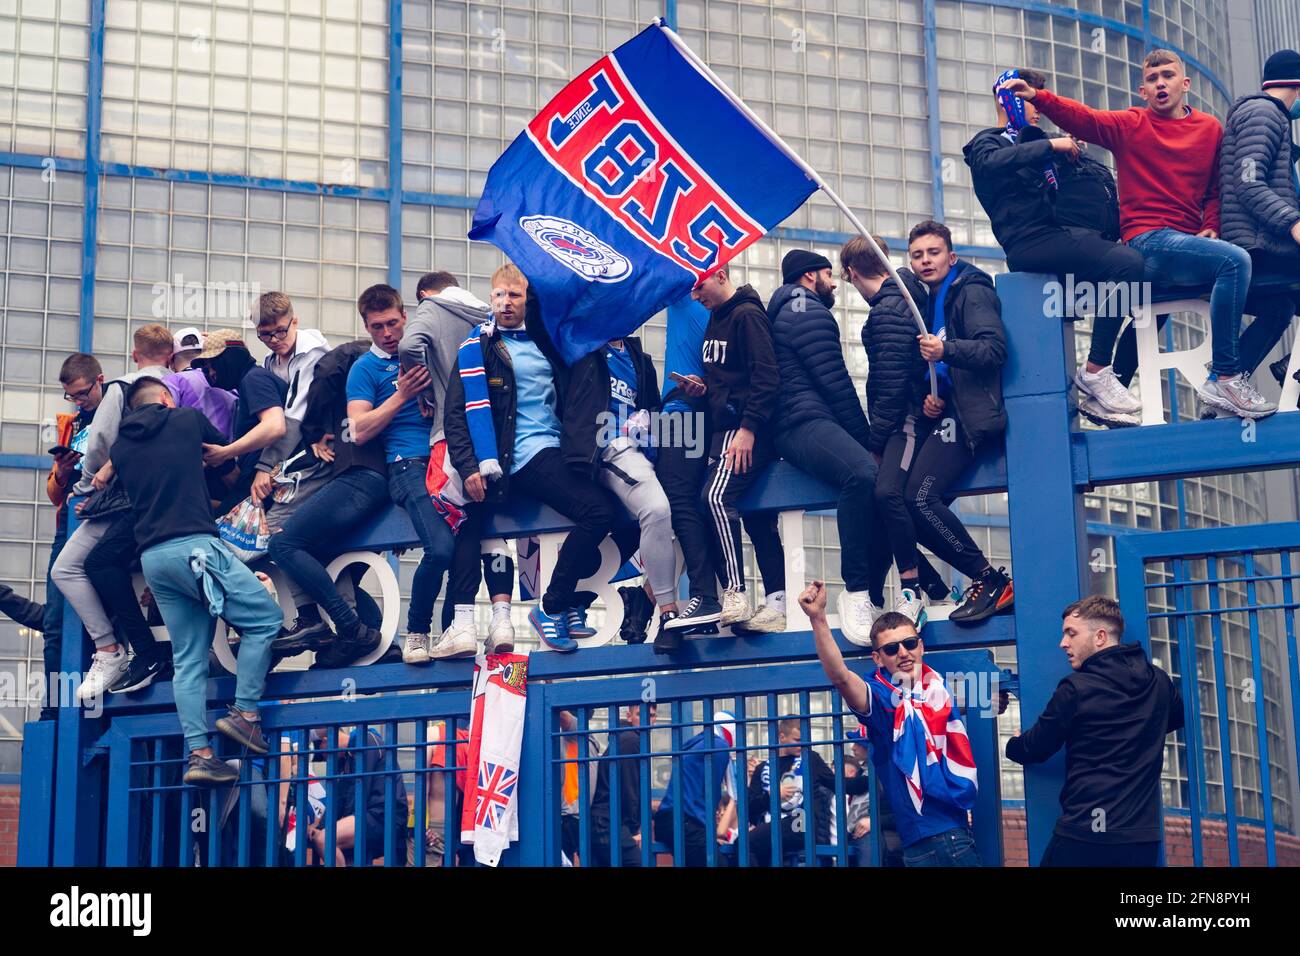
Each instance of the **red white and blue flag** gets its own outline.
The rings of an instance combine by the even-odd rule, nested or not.
[[[614,338],[630,334],[649,317],[686,295],[699,280],[736,256],[795,211],[817,186],[805,171],[770,140],[697,65],[675,47],[666,28],[656,23],[596,62],[558,93],[493,164],[468,237],[497,245],[522,269],[539,297],[544,322],[566,361],[572,362]]]
[[[909,691],[892,683],[878,670],[868,685],[875,698],[874,704],[894,714],[892,762],[903,775],[915,812],[921,813],[925,799],[933,798],[963,809],[973,809],[977,793],[977,774],[972,749],[960,712],[942,677],[930,667],[922,665],[921,681]]]
[[[472,696],[469,735],[466,747],[466,781],[473,781],[464,796],[461,825],[461,842],[473,845],[476,862],[495,867],[504,851],[518,836],[518,779],[526,704],[528,656],[515,654],[485,655],[481,652],[476,658]]]

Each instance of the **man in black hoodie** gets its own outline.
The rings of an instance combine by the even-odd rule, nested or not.
[[[756,614],[746,599],[740,516],[736,503],[773,455],[772,441],[780,378],[772,342],[770,322],[760,297],[749,284],[736,289],[725,266],[703,279],[692,292],[692,297],[711,312],[702,347],[705,397],[708,403],[711,434],[707,473],[701,495],[702,506],[712,522],[718,573],[724,587],[720,626],[743,626],[752,631],[783,631],[785,627],[784,558],[774,516],[746,516],[745,527],[749,532],[766,591],[766,607]]]
[[[109,458],[132,504],[143,573],[171,637],[175,670],[173,693],[189,752],[185,783],[208,785],[232,783],[239,773],[213,755],[206,721],[208,654],[213,618],[220,616],[240,634],[235,704],[215,724],[221,733],[257,754],[269,752],[260,729],[258,707],[270,661],[270,647],[282,624],[282,609],[261,582],[219,539],[209,507],[202,461],[203,444],[224,444],[225,439],[199,410],[176,407],[170,392],[160,379],[145,376],[131,385],[125,400],[131,412],[121,423]]]
[[[784,284],[774,294],[767,307],[781,379],[776,448],[782,457],[841,490],[836,514],[841,546],[841,569],[845,586],[839,604],[842,631],[852,631],[858,644],[867,641],[872,623],[870,590],[882,588],[891,560],[887,535],[876,506],[875,494],[878,465],[868,451],[870,427],[844,360],[839,323],[831,312],[836,288],[830,261],[821,255],[798,249],[788,252],[782,262]]]
[[[1166,673],[1152,664],[1139,643],[1120,644],[1125,623],[1117,601],[1094,594],[1065,608],[1060,647],[1065,651],[1074,673],[1063,679],[1034,726],[1006,742],[1006,758],[1025,765],[1046,761],[1064,745],[1066,749],[1066,778],[1060,797],[1062,811],[1040,866],[1158,866],[1161,835],[1160,782],[1166,735],[1184,726],[1182,694]]]
[[[1095,422],[1110,426],[1138,426],[1141,403],[1130,394],[1111,368],[1115,345],[1124,317],[1123,303],[1144,279],[1144,258],[1138,250],[1118,242],[1118,209],[1114,213],[1114,234],[1103,234],[1101,222],[1085,229],[1057,211],[1080,206],[1104,212],[1117,205],[1117,197],[1098,197],[1101,201],[1066,201],[1065,194],[1090,178],[1075,176],[1079,171],[1092,172],[1100,165],[1080,154],[1080,144],[1068,135],[1050,137],[1038,127],[1039,115],[1031,100],[998,99],[998,126],[981,130],[963,149],[977,197],[989,218],[995,236],[1006,252],[1008,270],[1073,275],[1077,289],[1085,282],[1097,285],[1097,306],[1088,358],[1075,375],[1080,412]],[[1038,90],[1046,87],[1046,76],[1037,70],[1021,69],[1002,74],[994,89],[1006,79],[1019,78]],[[1004,101],[1015,114],[1009,116]]]
[[[926,315],[929,334],[917,336],[923,360],[934,363],[938,386],[938,397],[927,394],[923,401],[923,415],[934,422],[933,432],[918,428],[918,444],[904,494],[918,541],[941,559],[971,580],[962,603],[948,618],[959,624],[975,623],[1010,607],[1014,596],[1011,582],[1001,569],[995,570],[944,500],[948,489],[969,467],[979,444],[1004,432],[1007,423],[1001,388],[1001,369],[1007,354],[999,301],[990,276],[971,264],[960,260],[952,249],[951,233],[944,225],[928,219],[914,227],[909,234],[909,259],[914,273],[930,290]]]

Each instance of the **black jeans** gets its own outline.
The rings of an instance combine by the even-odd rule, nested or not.
[[[837,523],[841,548],[841,572],[847,590],[855,592],[869,590],[873,582],[883,582],[891,562],[889,539],[876,504],[877,464],[867,449],[838,424],[829,420],[817,420],[783,432],[776,438],[776,447],[780,455],[803,470],[840,489],[837,513]]]
[[[743,591],[745,587],[743,549],[741,534],[742,522],[738,507],[738,500],[751,486],[762,469],[771,461],[773,452],[769,443],[760,438],[755,442],[749,469],[742,474],[733,471],[722,456],[737,431],[730,429],[714,433],[711,439],[708,466],[699,500],[712,525],[711,541],[719,579],[725,588]],[[776,514],[745,515],[743,526],[750,536],[765,589],[768,593],[784,590],[784,556],[779,536]]]
[[[689,585],[689,597],[717,597],[717,590],[709,526],[699,506],[699,491],[706,475],[708,459],[704,453],[691,457],[692,450],[678,445],[666,445],[659,448],[655,466],[656,474],[669,501],[673,532],[683,553]]]
[[[456,605],[474,604],[478,593],[480,581],[486,579],[489,595],[513,592],[515,564],[509,556],[480,554],[483,527],[492,515],[492,505],[470,501],[464,507],[467,516],[457,531],[442,617],[444,631],[451,623]]]
[[[1116,341],[1124,316],[1119,310],[1119,301],[1127,301],[1144,277],[1144,259],[1141,252],[1127,245],[1102,238],[1099,233],[1081,229],[1070,229],[1006,251],[1008,268],[1013,271],[1041,272],[1061,276],[1072,274],[1076,283],[1125,283],[1128,290],[1120,300],[1114,292],[1097,305],[1088,360],[1103,367],[1111,365]]]
[[[1243,371],[1248,375],[1253,372],[1287,331],[1300,303],[1300,299],[1294,291],[1248,294],[1247,311],[1255,317],[1250,325],[1242,332],[1239,341],[1239,356]],[[1300,275],[1300,246],[1294,255],[1285,255],[1256,250],[1251,250],[1252,268],[1252,283],[1261,279],[1279,277],[1294,278]]]
[[[599,867],[612,867],[612,855],[608,824],[602,826],[593,821],[590,846],[591,854],[591,865]],[[625,824],[620,829],[620,867],[641,867],[641,849],[633,839],[633,835]]]
[[[1038,866],[1047,867],[1155,867],[1159,865],[1160,842],[1156,841],[1149,842],[1108,844],[1092,843],[1062,837],[1054,833]]]
[[[964,431],[954,418],[940,420],[916,451],[904,490],[905,499],[917,540],[942,560],[970,579],[978,576],[988,565],[986,558],[959,520],[944,501],[945,493],[972,463],[973,453],[967,444]]]
[[[548,614],[556,614],[574,606],[576,585],[585,566],[590,566],[591,554],[598,550],[602,541],[612,528],[615,513],[611,496],[589,476],[579,473],[564,462],[560,449],[551,447],[537,452],[531,460],[511,476],[512,495],[522,489],[574,522],[576,526],[567,536],[559,552],[549,585],[542,599],[542,610]]]
[[[749,860],[751,866],[772,867],[772,823],[766,822],[755,826],[748,834],[749,846]],[[793,826],[794,816],[783,816],[780,822],[782,865],[788,860],[803,860],[805,833],[795,831]]]
[[[136,519],[133,511],[111,518],[111,524],[84,562],[83,568],[109,616],[113,619],[117,630],[136,655],[153,654],[157,649],[156,642],[141,609],[132,578],[132,568],[139,562],[139,550],[134,534]]]
[[[948,585],[917,547],[917,536],[912,515],[907,503],[906,488],[919,446],[933,431],[934,420],[921,417],[920,421],[929,425],[917,424],[917,416],[908,415],[901,429],[890,436],[885,447],[875,485],[876,504],[884,527],[893,559],[900,571],[915,567],[917,571],[917,584],[933,599],[940,600],[947,595]],[[871,598],[878,606],[883,606],[883,574],[880,580],[881,592],[871,591]]]

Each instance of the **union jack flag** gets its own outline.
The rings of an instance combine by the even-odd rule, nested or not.
[[[500,828],[502,816],[516,787],[518,780],[517,772],[499,764],[484,760],[479,769],[475,826],[495,830]]]

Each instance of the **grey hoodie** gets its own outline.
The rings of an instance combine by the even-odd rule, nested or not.
[[[160,366],[148,366],[119,377],[105,384],[103,399],[96,409],[87,437],[86,449],[82,463],[81,477],[70,494],[77,496],[89,494],[92,489],[92,480],[97,471],[109,460],[109,452],[117,437],[122,418],[126,391],[138,379],[149,376],[162,380],[171,373],[170,369]],[[114,382],[121,382],[121,386],[109,387]]]
[[[423,364],[430,372],[432,383],[420,396],[420,404],[433,410],[431,433],[431,445],[444,437],[443,427],[448,379],[456,368],[459,347],[476,328],[491,318],[490,308],[466,290],[453,286],[422,300],[406,327],[399,347],[400,367],[404,370]]]
[[[288,363],[287,374],[288,390],[285,403],[286,432],[283,438],[264,449],[255,470],[269,473],[293,454],[300,442],[301,423],[306,412],[308,395],[317,363],[330,349],[329,343],[321,333],[315,330],[299,328],[294,349]],[[273,352],[263,359],[263,367],[274,374],[278,374]]]

